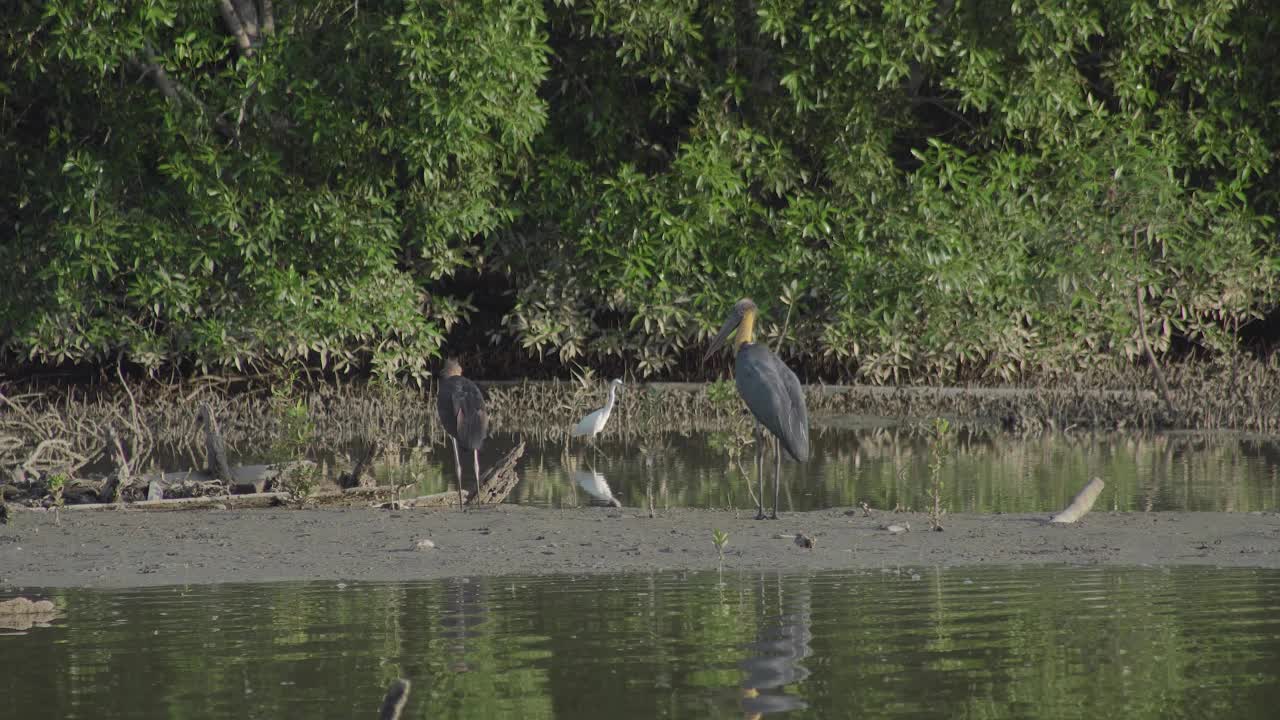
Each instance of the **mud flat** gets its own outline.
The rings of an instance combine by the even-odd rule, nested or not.
[[[724,558],[725,571],[803,571],[1001,564],[1217,565],[1227,567],[1280,568],[1280,513],[1091,513],[1080,525],[1050,525],[1047,514],[1000,515],[948,514],[945,532],[930,532],[924,515],[840,509],[785,514],[779,521],[754,521],[751,511],[672,509],[652,518],[637,509],[587,508],[556,510],[506,505],[484,510],[380,510],[371,508],[199,511],[179,513],[104,512],[63,514],[59,525],[50,514],[26,513],[0,529],[0,590],[27,587],[117,587],[273,581],[397,581],[466,576],[716,569],[717,556],[711,537],[717,527],[730,535]],[[799,531],[817,539],[815,548],[805,549],[792,541]],[[908,533],[881,529],[889,524],[912,527]]]

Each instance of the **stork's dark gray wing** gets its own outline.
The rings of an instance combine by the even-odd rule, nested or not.
[[[487,415],[484,405],[484,398],[478,387],[472,381],[459,377],[458,390],[452,397],[452,410],[456,418],[457,432],[456,437],[460,446],[469,449],[480,449],[487,435]]]
[[[737,353],[735,364],[735,378],[738,391],[757,420],[779,439],[789,455],[799,462],[807,461],[809,454],[809,440],[807,410],[802,389],[797,377],[777,356],[761,344],[748,344]]]
[[[472,381],[460,376],[452,376],[441,379],[437,401],[437,412],[442,425],[446,432],[457,440],[461,447],[469,449],[480,449],[487,434],[487,416],[484,406],[484,398],[480,390]]]

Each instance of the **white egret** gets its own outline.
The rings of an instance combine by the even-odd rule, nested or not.
[[[582,419],[570,432],[571,437],[587,437],[594,445],[594,439],[604,428],[615,404],[617,390],[624,384],[620,379],[611,380],[607,402],[603,407],[592,412]]]

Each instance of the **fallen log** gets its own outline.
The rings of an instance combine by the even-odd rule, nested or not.
[[[61,508],[61,512],[114,511],[169,511],[211,509],[247,509],[271,507],[284,504],[289,498],[288,493],[266,493],[228,496],[226,495],[146,500],[132,502],[67,505]],[[45,511],[47,508],[22,508],[23,511]]]
[[[389,509],[393,510],[434,507],[446,507],[458,505],[458,494],[454,490],[448,492],[393,500],[374,505],[380,509]],[[470,498],[470,491],[463,490],[464,498]]]
[[[357,487],[342,490],[318,492],[306,497],[305,501],[307,505],[316,506],[333,506],[346,505],[360,502],[376,504],[396,499],[400,493],[408,486],[396,486]],[[456,504],[456,493],[447,492],[427,497],[438,497],[443,504]],[[447,500],[443,496],[454,494],[453,500]]]
[[[147,475],[142,480],[151,488],[149,495],[161,494],[168,487],[186,484],[203,484],[225,482],[231,489],[231,495],[243,495],[261,494],[269,487],[274,487],[279,478],[302,467],[311,465],[310,461],[295,461],[286,463],[270,464],[240,465],[226,470],[231,474],[229,482],[207,470],[172,471]],[[160,499],[160,497],[152,497],[148,499]]]
[[[1062,511],[1052,516],[1049,522],[1063,524],[1076,522],[1089,512],[1104,487],[1104,483],[1099,477],[1093,477],[1073,499],[1069,505]]]
[[[61,512],[102,511],[172,511],[210,509],[254,509],[281,506],[297,500],[292,494],[284,492],[269,492],[253,494],[163,499],[120,503],[106,503],[63,506]],[[403,488],[380,486],[321,492],[307,497],[307,504],[314,506],[336,506],[383,502],[394,498]],[[411,507],[440,507],[458,504],[456,493],[447,492],[414,498]],[[10,504],[10,509],[26,512],[44,512],[46,508],[29,508]]]

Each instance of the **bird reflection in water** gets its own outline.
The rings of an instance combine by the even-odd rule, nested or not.
[[[746,674],[741,684],[740,705],[746,717],[758,718],[766,714],[799,710],[808,707],[802,699],[781,691],[787,686],[801,682],[808,677],[810,671],[800,663],[812,653],[809,644],[812,639],[810,589],[806,579],[761,576],[758,600],[760,621],[756,641],[748,646],[755,654],[739,665]],[[769,602],[776,598],[776,606]]]
[[[584,470],[573,470],[571,476],[575,484],[587,492],[591,497],[591,504],[616,507],[622,507],[621,502],[615,498],[603,474],[592,468]]]
[[[455,578],[445,581],[445,610],[440,619],[440,636],[446,640],[448,651],[451,657],[450,668],[453,672],[469,672],[471,669],[468,663],[468,640],[483,635],[483,630],[477,628],[489,620],[483,591],[479,583],[473,582],[468,578]]]

